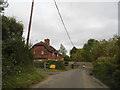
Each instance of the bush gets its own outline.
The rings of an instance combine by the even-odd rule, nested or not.
[[[2,86],[3,90],[6,89],[7,90],[8,87],[8,90],[10,89],[11,90],[16,90],[17,87],[18,89],[21,88],[29,88],[27,87],[35,83],[42,81],[47,75],[45,74],[40,74],[36,72],[24,72],[26,73],[22,73],[18,75],[10,76],[6,78],[5,79],[2,83]]]
[[[120,80],[119,74],[120,76],[120,71],[118,70],[117,69],[118,66],[116,65],[116,61],[114,57],[113,58],[109,57],[101,57],[96,60],[98,61],[95,61],[93,65],[94,65],[94,69],[93,72],[95,76],[101,80],[106,84],[112,88],[116,88],[120,86],[117,84],[120,84],[120,82],[117,80]]]
[[[22,36],[23,32],[23,24],[22,24],[14,18],[9,18],[5,16],[2,16],[2,73],[3,79],[10,75],[15,75],[21,73],[19,72],[24,72],[24,70],[28,70],[30,71],[32,67],[33,54],[32,54],[30,46],[26,45],[24,40]]]
[[[62,55],[62,57],[65,59],[63,60],[67,62],[71,61],[69,56],[67,55]]]
[[[46,62],[48,64],[46,66],[49,70],[50,65],[54,64],[55,66],[56,64],[56,69],[63,70],[65,69],[65,66],[63,61],[58,60],[56,61],[52,60],[48,60],[48,61],[34,61],[34,66],[38,68],[44,68],[44,63]]]
[[[117,71],[113,72],[112,77],[113,75],[114,83],[114,85],[113,83],[114,87],[120,88],[120,70],[115,70]]]

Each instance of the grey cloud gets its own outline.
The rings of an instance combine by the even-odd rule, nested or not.
[[[58,2],[58,5],[62,15],[67,28],[72,40],[74,43],[76,47],[80,48],[86,43],[88,39],[92,38],[100,40],[105,38],[106,39],[107,39],[113,36],[113,34],[119,33],[118,32],[118,9],[117,2],[81,2]],[[30,40],[33,44],[46,38],[52,39],[51,40],[51,44],[57,49],[59,49],[61,43],[65,46],[67,50],[69,50],[73,47],[72,46],[65,31],[58,15],[58,13],[53,2],[47,3],[36,2],[35,4],[33,18],[32,26],[31,31]],[[5,14],[8,16],[15,16],[19,19],[18,20],[22,21],[25,27],[24,32],[24,36],[26,39],[27,35],[28,22],[29,20],[30,8],[31,2],[21,3],[16,2],[18,3],[13,2],[15,3],[10,3],[11,7],[10,5],[6,10]]]

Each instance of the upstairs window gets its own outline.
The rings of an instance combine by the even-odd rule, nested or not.
[[[44,51],[41,51],[41,55],[44,55]]]
[[[51,54],[54,56],[54,53]]]
[[[36,51],[33,51],[34,56],[36,53]]]

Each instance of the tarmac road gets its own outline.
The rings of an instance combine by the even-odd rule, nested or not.
[[[31,88],[109,88],[97,79],[90,75],[89,74],[89,69],[75,69],[73,70],[67,71],[59,73],[55,75],[50,76],[50,77],[43,81],[39,83],[32,86]]]

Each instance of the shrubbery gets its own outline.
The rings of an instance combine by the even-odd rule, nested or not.
[[[32,54],[30,46],[26,45],[24,40],[22,36],[23,32],[23,24],[22,24],[14,18],[9,18],[5,16],[2,16],[2,69],[3,81],[7,76],[14,75],[15,75],[25,71],[29,71],[32,70],[32,66],[33,54]]]
[[[114,37],[109,39],[110,40],[104,40],[106,39],[99,41],[94,39],[90,39],[84,44],[83,48],[80,49],[76,49],[74,46],[73,49],[71,51],[71,56],[69,56],[73,59],[71,60],[78,61],[93,62],[94,67],[93,70],[94,68],[93,72],[94,70],[94,75],[110,87],[119,88],[120,88],[120,36],[119,38],[116,34]]]
[[[55,66],[56,64],[56,69],[62,70],[66,69],[65,68],[64,62],[59,60],[57,61],[52,60],[48,60],[48,61],[34,61],[34,66],[38,68],[44,68],[44,63],[46,62],[47,64],[46,63],[46,68],[48,68],[49,70],[50,65],[54,64]]]
[[[107,58],[108,57],[104,58],[106,57],[102,58],[100,60],[100,58],[96,61],[94,63],[94,71],[93,71],[96,77],[103,81],[105,83],[112,88],[120,88],[119,83],[120,85],[120,75],[119,77],[120,73],[120,70],[116,69],[118,68],[118,66],[115,61],[116,61],[115,58],[109,58],[111,57]]]
[[[108,48],[112,48],[112,50],[116,50],[116,52],[114,52],[110,53],[112,51],[107,52],[111,54],[107,55],[109,56],[102,55],[101,57],[97,57],[99,58],[93,63],[94,67],[94,70],[93,71],[95,76],[98,78],[110,87],[113,88],[120,88],[119,84],[120,86],[120,62],[119,64],[120,59],[119,56],[120,58],[119,54],[120,46],[119,48],[120,44],[120,38],[117,38],[116,42],[115,40],[114,40],[111,42],[115,41],[113,47],[106,47]],[[108,44],[111,43],[110,41],[107,42]]]

